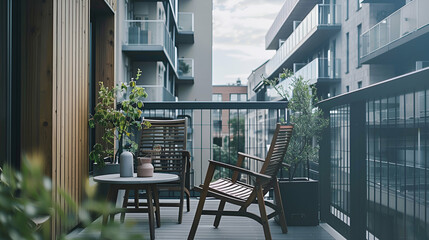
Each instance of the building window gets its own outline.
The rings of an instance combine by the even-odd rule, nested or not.
[[[358,89],[362,88],[362,81],[360,81],[356,84],[358,84]]]
[[[349,73],[349,33],[346,33],[346,73]]]
[[[222,94],[212,94],[212,101],[215,102],[221,102],[222,100]]]
[[[362,8],[362,4],[363,0],[357,0],[357,10],[360,10]]]
[[[346,0],[346,16],[345,20],[348,20],[349,18],[349,0]]]
[[[361,67],[361,60],[360,62],[361,54],[361,38],[362,26],[360,23],[357,28],[357,60],[358,66],[357,66],[358,68]]]
[[[349,92],[350,90],[348,84],[346,87],[346,92]]]
[[[234,94],[230,94],[230,101],[235,102],[243,102],[247,101],[247,94],[240,94],[232,93]]]

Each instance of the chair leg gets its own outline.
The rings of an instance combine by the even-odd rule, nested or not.
[[[153,187],[152,188],[154,199],[155,207],[156,211],[155,214],[157,226],[158,229],[161,225],[160,218],[160,210],[159,197],[158,190],[155,184],[151,186]]]
[[[197,208],[195,215],[190,232],[188,236],[188,240],[193,240],[195,236],[198,225],[202,214],[205,201],[208,194],[209,186],[211,180],[214,174],[215,166],[211,164],[209,164],[209,165],[204,182],[203,190],[202,191],[200,195],[200,199]]]
[[[282,233],[286,233],[288,232],[287,225],[285,217],[284,210],[282,203],[281,195],[279,188],[278,181],[275,181],[274,186],[275,196],[277,205],[276,203],[277,210],[276,208],[276,212],[277,211],[279,215],[279,219],[282,231]]]
[[[128,205],[129,191],[127,188],[125,191],[124,198],[122,206],[123,209],[126,209]],[[120,218],[120,222],[123,223],[124,223],[125,216],[125,212],[124,210],[121,214]]]
[[[178,220],[178,224],[181,224],[182,222],[183,211],[184,199],[184,186],[181,187],[180,195],[179,212]]]
[[[266,240],[270,240],[272,239],[268,222],[268,219],[266,213],[265,205],[263,193],[261,188],[259,187],[257,190],[257,199],[259,207],[261,220],[261,223],[263,226],[265,238]]]
[[[187,202],[187,212],[191,211],[190,210],[190,193],[188,189],[186,188],[185,187],[185,191]]]
[[[207,197],[207,190],[202,192],[201,193],[200,198],[195,215],[190,232],[188,236],[188,240],[193,240],[195,236],[196,232],[202,213],[206,197]]]
[[[219,227],[217,226],[219,226],[222,214],[221,214],[224,209],[226,201],[222,200],[221,201],[218,208],[218,214],[216,216],[214,223],[214,227],[217,228]]]

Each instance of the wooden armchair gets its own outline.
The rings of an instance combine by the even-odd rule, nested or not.
[[[220,162],[209,160],[209,165],[203,186],[193,188],[201,192],[200,199],[189,235],[188,240],[194,239],[201,215],[215,215],[214,227],[218,227],[222,216],[242,216],[251,218],[260,223],[263,227],[266,239],[271,239],[271,235],[268,223],[268,219],[273,217],[279,215],[282,232],[287,234],[287,227],[278,185],[277,174],[282,165],[283,160],[292,134],[293,126],[277,124],[275,132],[268,152],[265,160],[260,158],[241,153],[239,153],[236,166]],[[260,172],[254,172],[241,167],[245,158],[251,159],[264,162]],[[231,179],[222,178],[215,181],[211,181],[215,171],[215,167],[227,168],[234,171]],[[217,211],[211,210],[203,210],[205,200],[207,196],[214,197],[221,200]],[[272,188],[274,188],[277,205],[264,200],[264,195]],[[237,181],[240,174],[247,174],[250,178],[254,180],[254,185],[250,185]],[[253,203],[257,203],[259,207],[260,217],[247,211],[247,208]],[[224,207],[226,202],[240,206],[239,211],[224,211]],[[266,212],[265,204],[275,211],[267,216]]]
[[[190,212],[190,193],[188,189],[189,181],[190,153],[186,150],[187,134],[187,130],[186,119],[170,120],[159,120],[145,119],[152,124],[150,128],[144,129],[143,128],[138,150],[138,156],[151,156],[154,168],[154,172],[170,173],[179,175],[180,180],[176,182],[163,184],[157,184],[157,190],[180,191],[180,203],[164,203],[158,201],[158,191],[154,190],[154,196],[156,211],[156,219],[158,227],[160,226],[160,207],[179,207],[178,224],[182,222],[184,199],[184,195],[186,195],[187,205],[187,211]],[[133,205],[128,203],[128,192],[126,192],[124,199],[124,206]],[[135,194],[135,201],[138,201],[138,197],[137,190]]]

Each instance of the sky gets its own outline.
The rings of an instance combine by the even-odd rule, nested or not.
[[[213,85],[222,85],[236,82],[237,78],[241,79],[242,83],[247,83],[247,78],[253,70],[272,57],[276,52],[265,50],[265,36],[282,6],[285,0],[213,0]]]

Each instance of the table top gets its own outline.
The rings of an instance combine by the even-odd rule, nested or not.
[[[94,177],[94,181],[97,182],[101,183],[120,184],[149,184],[162,183],[175,181],[179,180],[179,176],[174,174],[162,173],[154,173],[153,177],[137,177],[136,173],[135,172],[133,177],[120,177],[120,174],[112,174],[102,175]]]

